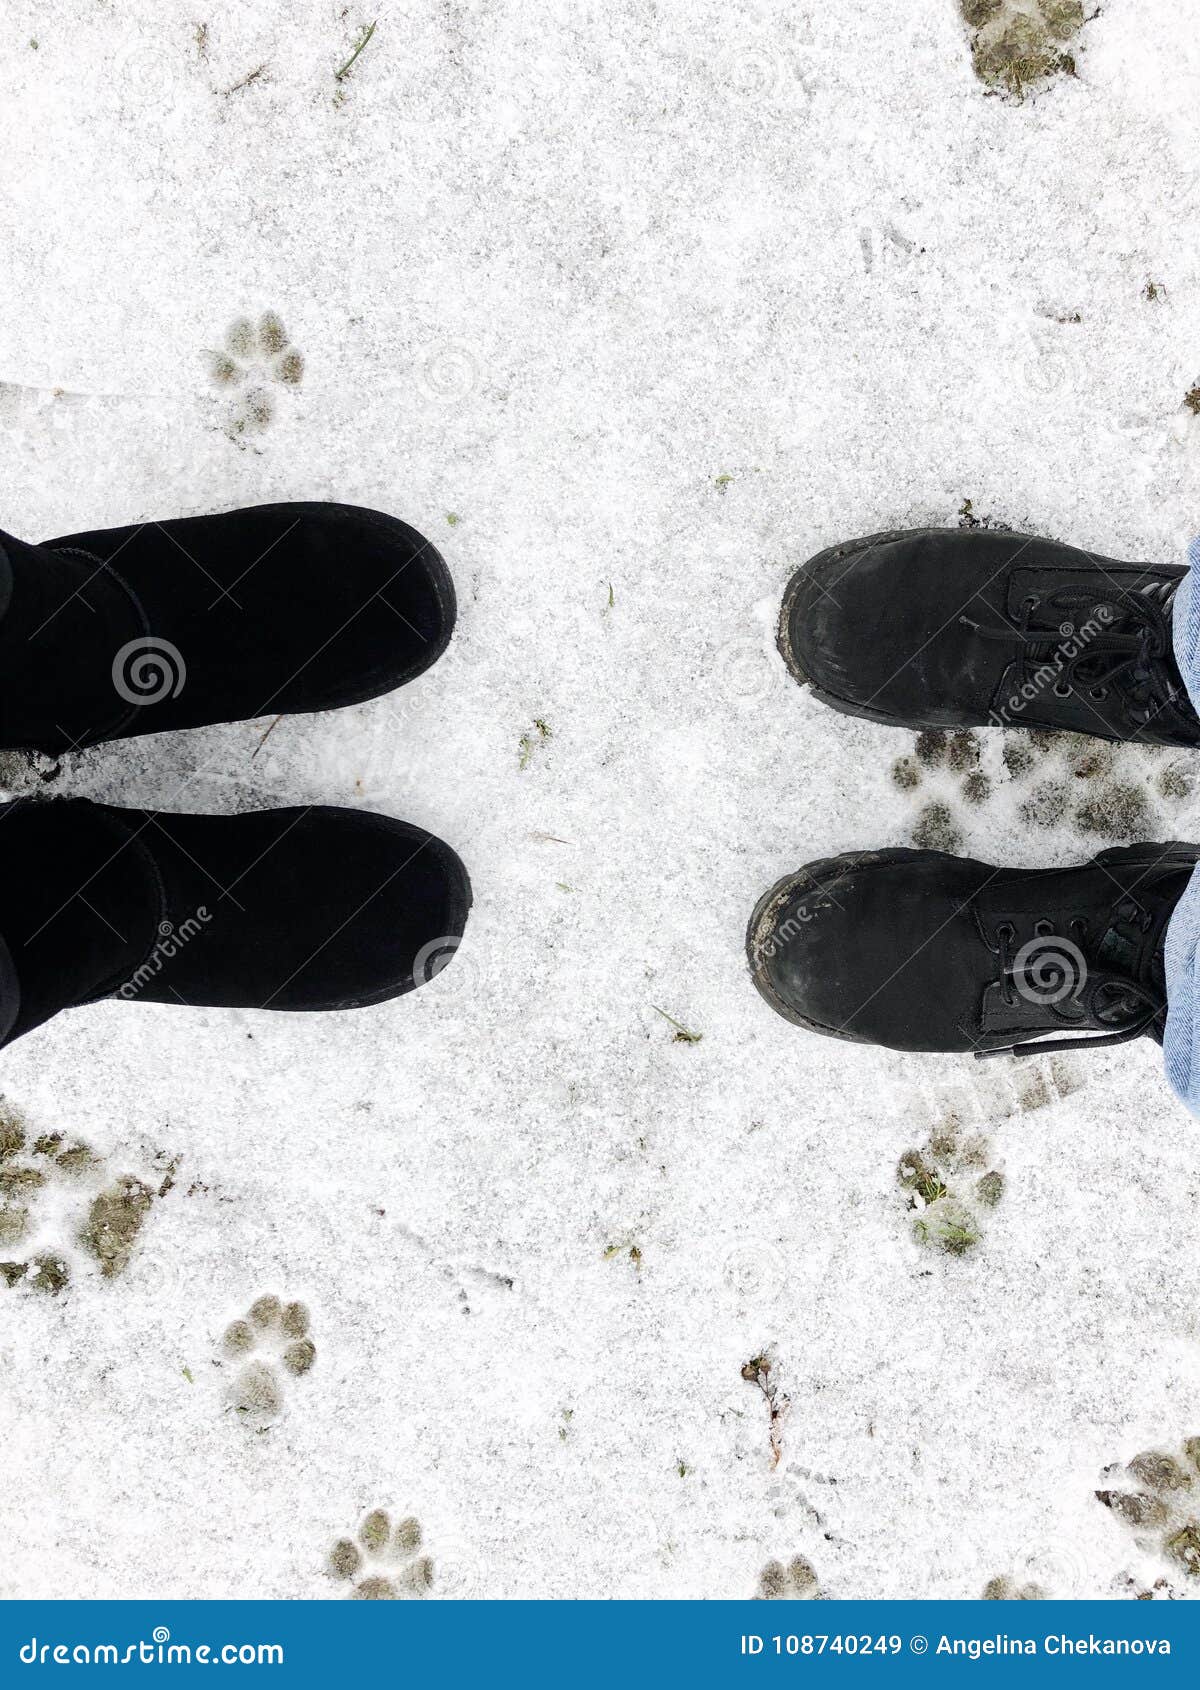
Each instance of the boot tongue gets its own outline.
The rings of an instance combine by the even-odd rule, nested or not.
[[[0,533],[0,745],[62,751],[109,736],[130,718],[136,707],[129,692],[117,690],[123,648],[147,633],[139,608],[114,573],[89,554],[28,544]]]
[[[16,1038],[62,1009],[114,993],[138,969],[153,946],[162,911],[161,886],[146,848],[106,810],[85,800],[23,801],[0,807],[0,939],[5,956],[0,953],[0,1030],[8,1019],[7,1037]]]
[[[1113,905],[1108,926],[1099,939],[1096,951],[1097,961],[1101,966],[1165,996],[1165,976],[1164,953],[1167,928],[1175,906],[1191,878],[1193,867],[1172,865],[1146,877],[1133,891],[1117,898]]]

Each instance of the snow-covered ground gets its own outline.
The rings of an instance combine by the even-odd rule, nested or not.
[[[1178,0],[1109,0],[1078,41],[1078,70],[1019,103],[984,92],[954,0],[690,0],[677,6],[477,0],[342,9],[332,0],[7,0],[0,113],[0,523],[24,537],[293,497],[342,499],[399,513],[436,541],[457,579],[462,618],[446,658],[396,697],[324,717],[265,721],[105,748],[71,762],[53,789],[166,808],[226,810],[309,800],[374,807],[435,829],[469,864],[476,904],[459,957],[415,997],[341,1018],[106,1005],[62,1017],[2,1055],[0,1087],[31,1132],[82,1138],[99,1161],[37,1193],[37,1241],[69,1258],[73,1281],[59,1296],[0,1287],[3,1595],[332,1596],[328,1549],[377,1506],[420,1520],[438,1594],[748,1597],[768,1561],[806,1555],[827,1596],[975,1596],[998,1574],[1061,1596],[1118,1596],[1187,1574],[1094,1499],[1107,1465],[1200,1433],[1198,1126],[1170,1098],[1151,1044],[1075,1058],[1062,1072],[900,1057],[811,1038],[774,1017],[749,984],[741,948],[749,909],[769,882],[816,854],[909,839],[922,802],[950,794],[967,848],[996,861],[1070,861],[1095,844],[1070,819],[1034,830],[996,735],[982,737],[991,798],[960,806],[949,769],[901,792],[890,772],[911,738],[825,712],[789,680],[772,641],[781,587],[805,556],[847,535],[974,514],[1130,558],[1177,559],[1200,511],[1200,423],[1182,402],[1200,379],[1200,215],[1194,155],[1200,36]],[[306,1302],[317,1356],[265,1431],[231,1413],[221,1332],[264,1292]],[[952,1112],[976,1138],[953,1181],[1001,1170],[1005,1191],[964,1256],[921,1246],[895,1170]],[[235,318],[277,311],[305,364],[265,427],[238,429],[244,390],[214,384],[211,358]],[[95,1190],[127,1173],[157,1189],[125,1272],[105,1278],[76,1238]],[[1200,798],[1161,799],[1162,761],[1130,759],[1121,778],[1146,782],[1154,828],[1196,837]]]

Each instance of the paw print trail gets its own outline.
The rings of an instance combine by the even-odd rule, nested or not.
[[[996,800],[1014,799],[1021,823],[1029,829],[1069,833],[1083,858],[1103,843],[1132,843],[1159,837],[1196,791],[1195,777],[1187,761],[1160,747],[1116,745],[1084,735],[1037,730],[1006,733],[991,772],[982,768],[986,751],[996,751],[972,731],[926,730],[915,737],[912,751],[892,763],[892,784],[919,807],[909,837],[918,848],[975,854],[974,834],[986,832]]]
[[[13,1255],[0,1261],[0,1283],[57,1296],[68,1288],[81,1264],[76,1251],[82,1251],[106,1281],[117,1279],[128,1269],[144,1224],[155,1201],[171,1188],[173,1167],[156,1187],[129,1173],[111,1179],[105,1161],[79,1140],[58,1130],[32,1136],[21,1118],[8,1106],[0,1105],[0,1255]]]
[[[1177,1570],[1194,1580],[1200,1580],[1200,1436],[1186,1438],[1179,1455],[1156,1448],[1134,1456],[1123,1469],[1118,1464],[1104,1475],[1114,1486],[1095,1491],[1096,1498],[1128,1527],[1138,1545],[1162,1556]]]

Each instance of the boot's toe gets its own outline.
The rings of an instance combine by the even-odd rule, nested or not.
[[[391,691],[420,675],[445,651],[455,623],[456,601],[450,574],[435,547],[411,526],[383,512],[329,502],[296,502],[72,535],[48,543],[52,552],[91,561],[91,573],[124,586],[141,638],[130,644],[125,628],[104,645],[100,691],[110,700],[124,698],[128,717],[117,731],[135,735],[356,704]],[[143,647],[156,654],[147,685],[136,667]]]
[[[986,982],[977,945],[955,943],[956,924],[970,924],[969,899],[980,865],[936,853],[899,851],[857,854],[815,863],[780,882],[761,900],[749,927],[748,955],[754,983],[769,1004],[793,1023],[836,1037],[906,1050],[957,1051],[975,1048],[969,1028]]]
[[[292,913],[301,956],[294,941],[266,1006],[278,1009],[344,1009],[381,1002],[424,985],[450,963],[463,935],[471,900],[469,880],[457,853],[436,836],[388,817],[342,810],[312,811],[295,846],[297,854],[314,863],[308,906]]]
[[[380,512],[335,504],[303,506],[295,560],[311,584],[309,612],[296,628],[296,673],[285,682],[284,692],[329,699],[331,705],[355,702],[391,691],[416,678],[434,663],[448,645],[456,618],[455,592],[447,567],[433,544],[403,521]],[[311,599],[314,585],[324,602]]]
[[[886,534],[829,548],[809,561],[793,576],[786,589],[780,621],[779,646],[787,666],[798,680],[811,682],[829,701],[863,711],[884,712],[878,700],[893,678],[896,651],[916,650],[921,641],[920,610],[910,590],[900,592],[905,570],[911,566],[918,542],[910,535]]]
[[[232,817],[173,815],[148,816],[139,837],[153,858],[153,874],[165,887],[168,936],[135,972],[135,992],[153,1001],[278,1010],[340,1010],[381,1002],[425,984],[452,959],[465,927],[472,896],[466,871],[452,848],[426,830],[377,814],[338,808],[315,807],[252,812]]]

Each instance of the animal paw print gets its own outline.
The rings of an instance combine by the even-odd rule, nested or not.
[[[249,1425],[261,1431],[280,1416],[286,1401],[286,1385],[279,1372],[296,1379],[310,1371],[316,1359],[316,1348],[309,1334],[310,1313],[303,1303],[296,1301],[284,1303],[274,1294],[265,1294],[254,1302],[245,1317],[232,1321],[221,1338],[225,1357],[243,1362],[230,1387],[230,1406]]]
[[[817,1575],[811,1563],[804,1556],[796,1555],[786,1565],[778,1560],[769,1561],[760,1573],[755,1600],[813,1600],[821,1597]]]
[[[20,1116],[4,1104],[0,1108],[0,1251],[18,1251],[12,1259],[0,1260],[0,1280],[9,1287],[21,1285],[55,1297],[66,1289],[80,1264],[73,1251],[82,1251],[105,1279],[115,1279],[126,1271],[151,1205],[172,1183],[173,1167],[157,1188],[128,1173],[109,1180],[104,1162],[80,1140],[58,1131],[33,1136]],[[81,1221],[74,1223],[73,1244],[65,1247],[53,1237],[71,1229],[65,1212],[86,1202]]]
[[[1017,1600],[1046,1600],[1046,1593],[1038,1584],[1031,1582],[1020,1584],[1007,1575],[999,1575],[989,1580],[982,1591],[982,1599],[1002,1601]]]
[[[954,731],[928,730],[916,736],[912,755],[898,759],[892,769],[892,781],[902,792],[915,793],[932,777],[944,787],[948,778],[957,788],[959,800],[973,807],[983,806],[991,797],[992,781],[981,769],[982,748],[978,735],[969,730]],[[953,803],[943,796],[924,803],[913,828],[912,843],[923,849],[957,852],[963,842],[963,833]]]
[[[420,1553],[424,1536],[416,1517],[406,1516],[393,1528],[389,1514],[383,1508],[368,1512],[359,1529],[357,1542],[348,1537],[339,1538],[329,1553],[328,1566],[331,1576],[342,1582],[353,1581],[349,1596],[361,1600],[389,1600],[426,1597],[433,1584],[434,1570],[432,1559]]]
[[[1082,0],[959,0],[963,19],[973,32],[971,42],[974,67],[979,78],[990,87],[1022,99],[1027,88],[1056,74],[1075,74],[1075,60],[1068,48],[1085,23]]]
[[[966,1255],[979,1244],[982,1234],[981,1214],[996,1208],[1004,1194],[1004,1175],[989,1164],[992,1159],[990,1143],[982,1133],[966,1131],[957,1115],[951,1112],[933,1129],[924,1150],[908,1150],[899,1160],[896,1179],[905,1197],[906,1211],[912,1215],[913,1235],[920,1244],[956,1257]]]
[[[1121,843],[1156,837],[1164,825],[1163,812],[1176,809],[1194,794],[1195,779],[1186,763],[1160,748],[1145,746],[1116,746],[1084,735],[1037,732],[1007,738],[1002,754],[1005,767],[1022,797],[1019,815],[1029,827],[1048,829],[1066,825],[1087,839]]]
[[[223,349],[209,354],[211,379],[220,388],[239,390],[231,406],[226,431],[234,441],[267,428],[274,415],[274,402],[268,384],[274,383],[297,387],[303,378],[304,362],[301,352],[291,345],[280,316],[268,310],[254,323],[248,317],[235,320],[227,330]]]
[[[1095,1497],[1129,1528],[1139,1546],[1158,1552],[1189,1577],[1200,1580],[1200,1436],[1186,1438],[1179,1456],[1162,1450],[1149,1450],[1134,1457],[1123,1469],[1118,1465],[1106,1471],[1105,1478],[1119,1480],[1122,1488],[1097,1489]],[[1153,1590],[1143,1594],[1150,1599]]]
[[[892,769],[893,784],[911,796],[934,789],[936,795],[922,804],[910,837],[919,848],[957,852],[971,826],[970,812],[984,810],[1007,793],[1025,826],[1040,830],[1063,829],[1074,835],[1086,850],[1099,842],[1124,843],[1158,837],[1167,813],[1178,810],[1196,791],[1195,777],[1187,762],[1158,747],[1113,745],[1082,734],[1019,730],[1005,735],[995,767],[984,769],[986,748],[974,731],[927,730],[916,736],[912,753],[897,760]]]

